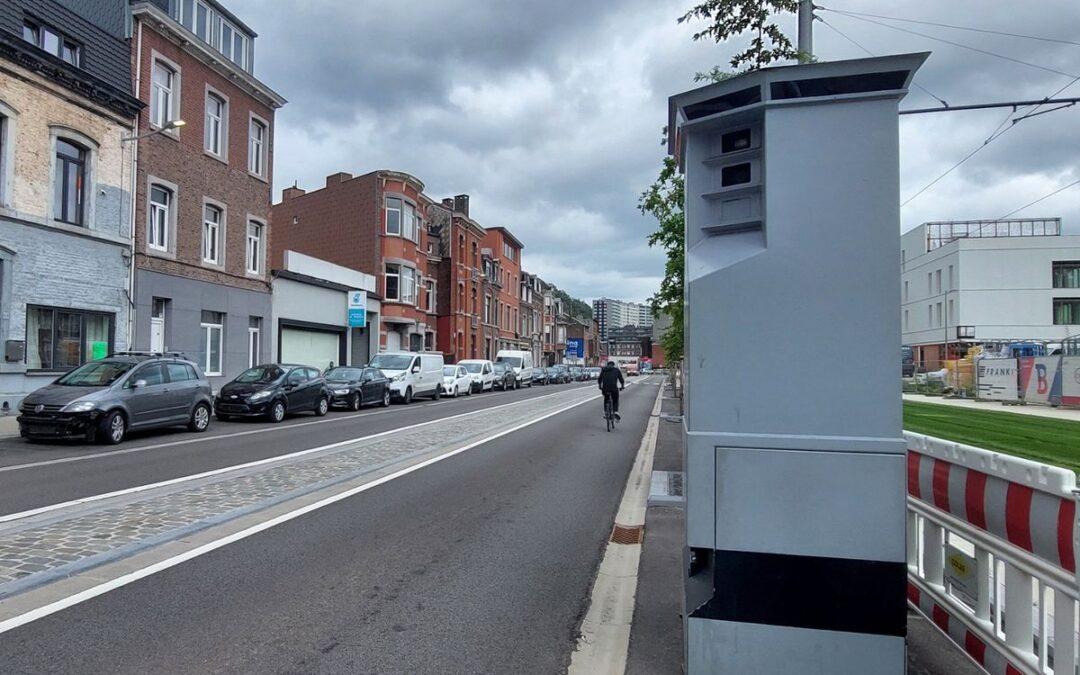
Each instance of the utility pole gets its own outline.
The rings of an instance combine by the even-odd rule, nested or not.
[[[811,61],[813,54],[813,12],[814,6],[812,0],[799,0],[798,19],[798,34],[797,45],[800,62],[807,63]]]

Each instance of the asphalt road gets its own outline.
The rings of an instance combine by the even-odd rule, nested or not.
[[[116,447],[73,442],[48,444],[27,442],[19,438],[0,439],[0,516],[43,506],[295,452],[498,405],[563,391],[573,387],[596,387],[594,382],[568,385],[540,386],[505,392],[491,392],[435,402],[419,400],[409,405],[394,404],[389,408],[369,407],[357,413],[333,411],[321,419],[307,413],[295,415],[279,425],[259,421],[213,422],[209,431],[196,435],[181,429],[143,433]]]
[[[614,433],[604,432],[598,399],[508,435],[4,634],[0,644],[0,670],[6,673],[75,672],[347,672],[351,673],[560,672],[566,668],[593,577],[658,388],[634,385],[623,394],[624,421]]]

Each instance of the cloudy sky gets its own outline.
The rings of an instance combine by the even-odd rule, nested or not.
[[[321,187],[327,174],[391,168],[418,175],[433,198],[468,192],[473,216],[484,225],[509,227],[526,243],[525,266],[580,298],[607,296],[643,300],[656,290],[663,267],[663,255],[644,243],[655,224],[636,210],[637,196],[655,177],[664,151],[659,142],[669,95],[694,86],[693,73],[725,62],[741,44],[692,43],[693,25],[677,25],[676,19],[694,0],[431,0],[391,3],[368,0],[309,0],[282,5],[279,0],[226,0],[227,6],[259,32],[255,74],[291,101],[276,118],[275,193],[296,181],[304,188]],[[988,56],[828,11],[818,12],[830,25],[815,24],[815,52],[821,61],[865,56],[831,25],[876,54],[933,50],[915,82],[952,104],[1045,97],[1080,75],[1080,46],[894,22],[898,26],[1036,64],[1038,68]],[[997,218],[1080,177],[1080,110],[1079,106],[1024,120],[902,209],[902,231],[928,220]],[[1080,42],[1080,3],[1070,0],[1018,3],[1001,0],[907,0],[822,0],[829,7]],[[1000,110],[908,116],[901,119],[902,200],[910,196],[984,142],[1012,111]],[[1017,216],[1062,216],[1067,231],[1080,234],[1080,185],[1021,212]],[[915,88],[901,107],[928,107],[937,101]],[[1080,96],[1080,81],[1060,95]]]

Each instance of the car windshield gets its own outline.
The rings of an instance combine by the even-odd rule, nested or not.
[[[548,367],[547,372],[551,374],[555,374],[559,372],[558,368],[554,367]]]
[[[457,366],[444,366],[443,371],[444,376],[448,376],[451,377],[456,376],[457,372]]]
[[[413,357],[406,355],[394,355],[382,354],[374,357],[371,361],[369,365],[374,368],[385,370],[405,370],[409,368],[412,361]]]
[[[66,386],[108,386],[130,370],[135,364],[131,362],[119,361],[99,361],[86,364],[70,372],[58,379],[55,383]]]
[[[497,357],[497,362],[504,363],[511,367],[517,368],[521,366],[522,359],[518,357],[500,356],[502,357]]]
[[[463,365],[469,373],[481,373],[484,364],[478,363],[468,363]]]
[[[329,380],[346,380],[350,381],[355,380],[359,380],[362,376],[362,370],[358,368],[344,367],[337,367],[330,370],[325,373],[325,378]]]
[[[499,362],[493,363],[493,372],[498,373],[505,373],[509,367],[505,363]]]
[[[270,383],[275,381],[281,377],[284,373],[282,369],[275,365],[265,365],[251,368],[241,373],[234,381],[238,383]]]

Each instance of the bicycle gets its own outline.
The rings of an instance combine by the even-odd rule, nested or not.
[[[616,421],[613,408],[613,400],[609,392],[604,392],[604,417],[606,421],[606,427],[608,432],[611,432],[614,428]]]

